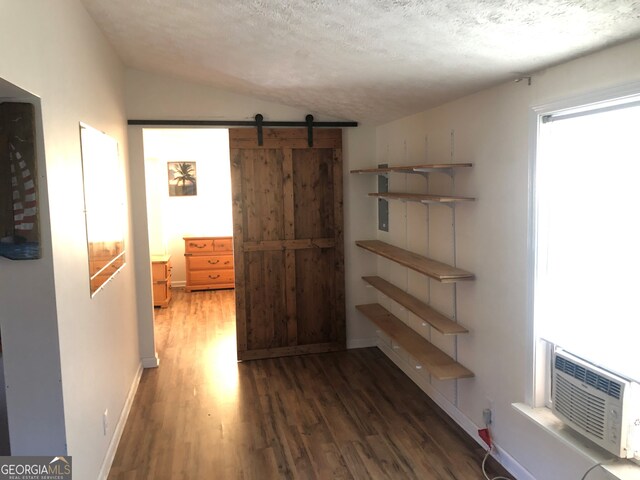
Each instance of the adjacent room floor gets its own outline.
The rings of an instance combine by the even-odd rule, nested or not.
[[[477,480],[483,478],[480,466],[485,452],[442,413],[415,384],[375,347],[342,352],[236,363],[235,353],[234,292],[229,290],[187,293],[174,289],[174,298],[168,309],[156,310],[156,344],[161,361],[160,368],[145,370],[108,479],[299,479],[364,479]],[[490,461],[490,476],[505,473]]]

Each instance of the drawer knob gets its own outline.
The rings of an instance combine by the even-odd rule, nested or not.
[[[212,276],[213,275],[208,275],[209,279],[210,279],[214,280],[220,277],[219,273],[218,275]]]
[[[189,246],[192,247],[201,249],[206,247],[206,244],[202,244],[190,243]]]
[[[217,260],[208,260],[208,263],[212,265],[214,265],[218,263],[219,263],[220,260],[216,259]]]

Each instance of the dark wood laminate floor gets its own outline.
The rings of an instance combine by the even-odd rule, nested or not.
[[[110,480],[131,479],[370,479],[475,480],[483,478],[480,466],[484,451],[441,415],[425,394],[375,347],[344,352],[237,363],[235,357],[234,299],[232,290],[187,293],[174,289],[174,298],[169,309],[156,310],[156,343],[161,362],[159,369],[145,370],[109,476]]]

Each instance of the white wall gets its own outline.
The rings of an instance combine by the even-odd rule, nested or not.
[[[183,236],[232,236],[233,232],[232,222],[231,185],[228,129],[147,129],[143,131],[150,246],[150,254],[155,255],[171,254],[172,260],[172,282],[174,286],[184,286],[186,281]],[[168,189],[168,162],[196,162],[197,196],[170,197]]]
[[[360,277],[370,274],[371,258],[354,244],[358,240],[375,238],[377,227],[377,202],[366,194],[377,191],[377,180],[375,176],[350,174],[351,170],[370,167],[375,154],[375,130],[371,127],[361,126],[354,129],[345,129],[343,136],[343,164],[345,264],[347,332],[347,348],[369,347],[376,344],[375,328],[355,310],[355,305],[370,303],[375,300],[375,293]]]
[[[2,318],[11,444],[13,454],[69,454],[74,456],[74,478],[96,478],[106,455],[115,425],[140,367],[136,313],[136,286],[131,265],[135,258],[132,237],[127,233],[128,264],[94,299],[89,296],[87,249],[83,207],[82,175],[78,123],[82,121],[112,136],[119,142],[122,162],[127,162],[126,120],[124,109],[124,72],[120,62],[78,0],[60,0],[53,2],[0,0],[0,10],[4,25],[0,32],[0,76],[38,96],[42,104],[44,143],[40,151],[39,192],[42,207],[43,259],[34,261],[14,262],[2,260]],[[103,436],[102,417],[106,408],[109,412],[110,430]]]
[[[240,95],[202,84],[187,82],[177,78],[133,69],[126,69],[126,100],[128,119],[180,119],[235,120],[253,120],[256,113],[262,113],[265,121],[274,120],[293,120],[304,121],[306,114],[312,113],[316,121],[342,120],[327,116],[261,100],[257,98]]]
[[[501,458],[505,464],[526,470],[538,480],[580,478],[592,462],[571,452],[514,410],[510,403],[523,401],[530,390],[528,369],[531,338],[527,307],[527,242],[529,143],[529,118],[531,107],[605,88],[638,81],[640,77],[640,42],[631,42],[536,74],[530,87],[525,82],[505,84],[416,115],[377,128],[377,161],[393,164],[435,162],[474,162],[474,168],[457,174],[455,187],[458,194],[477,197],[477,202],[456,208],[457,265],[476,274],[477,281],[458,285],[458,320],[470,329],[470,334],[459,338],[457,348],[459,361],[474,371],[476,378],[454,382],[432,382],[426,388],[447,405],[459,422],[467,427],[482,424],[482,410],[492,404],[494,411],[494,436],[503,453]],[[419,205],[391,204],[390,234],[380,234],[379,238],[446,262],[452,262],[451,213],[444,207],[430,207],[431,225],[427,230],[427,209]],[[379,274],[414,293],[425,296],[428,292],[425,280],[381,259],[377,268]],[[452,288],[431,283],[432,302],[446,313],[451,313]],[[421,191],[425,184],[423,178],[392,177],[390,190]],[[433,176],[430,182],[431,191],[447,193],[450,186],[446,178]],[[433,334],[433,342],[450,352],[454,351],[454,342]],[[589,478],[609,478],[598,472],[592,472]],[[415,320],[405,312],[397,311],[408,322]],[[451,131],[454,135],[454,152],[451,156]]]
[[[308,113],[312,113],[317,121],[341,120],[228,92],[207,86],[183,81],[175,78],[131,69],[127,69],[126,76],[127,115],[129,119],[247,120],[259,113],[263,114],[266,120],[303,120]],[[368,184],[354,182],[348,175],[349,170],[368,164],[375,154],[375,130],[371,127],[344,128],[343,143],[344,171],[345,253],[347,320],[347,342],[352,347],[373,345],[374,333],[368,321],[355,314],[354,305],[372,296],[359,279],[365,273],[356,248],[353,244],[357,237],[369,238],[375,234],[375,224],[368,220],[373,217],[375,204],[367,200]],[[131,163],[138,171],[131,176],[137,191],[144,190],[144,173],[139,167],[144,164],[145,152],[141,150],[143,127],[133,126],[129,128],[129,140],[133,147],[130,152]],[[147,332],[141,340],[143,349],[152,345],[153,317],[141,318]],[[149,248],[148,241],[139,236],[136,245],[138,251]],[[136,216],[147,218],[147,210],[141,211],[142,206],[136,201]],[[148,282],[148,275],[140,277],[139,292]]]

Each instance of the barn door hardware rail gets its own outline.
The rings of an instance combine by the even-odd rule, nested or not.
[[[207,127],[211,126],[222,127],[253,127],[257,128],[258,145],[263,146],[263,127],[306,127],[308,132],[308,143],[309,147],[313,147],[313,128],[330,128],[357,127],[358,123],[353,121],[319,122],[315,122],[313,115],[307,115],[304,121],[264,121],[264,117],[260,114],[256,114],[253,121],[249,120],[146,120],[128,120],[128,125],[143,126],[169,126],[192,127]]]

